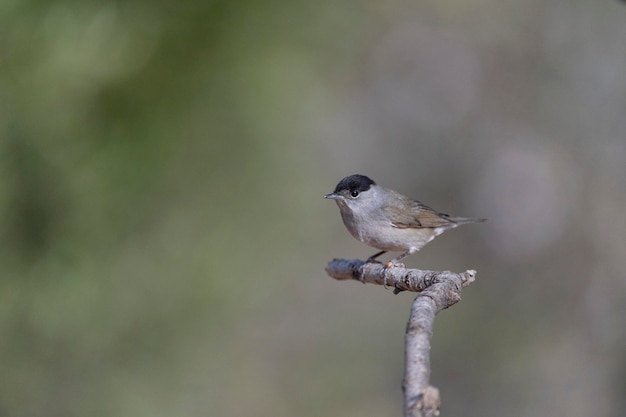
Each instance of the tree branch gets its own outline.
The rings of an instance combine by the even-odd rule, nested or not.
[[[413,303],[405,335],[405,373],[403,383],[405,417],[431,417],[439,414],[440,399],[438,389],[429,385],[430,371],[429,352],[433,326],[436,314],[460,301],[460,290],[475,281],[476,270],[468,270],[462,273],[456,273],[448,271],[425,271],[414,269],[408,269],[400,265],[388,268],[379,263],[369,263],[359,260],[334,259],[325,267],[328,275],[338,280],[354,279],[362,282],[394,287],[394,292],[411,291],[419,293]]]

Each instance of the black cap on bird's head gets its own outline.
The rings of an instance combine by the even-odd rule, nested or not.
[[[333,193],[326,195],[325,198],[334,199],[345,198],[349,196],[356,198],[361,192],[369,190],[371,186],[377,184],[371,179],[364,175],[356,174],[343,178],[337,185]]]
[[[343,178],[337,185],[333,193],[337,193],[341,191],[367,191],[371,185],[375,185],[375,182],[367,176],[363,175],[356,174]]]

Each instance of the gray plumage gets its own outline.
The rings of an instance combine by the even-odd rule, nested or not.
[[[382,251],[367,259],[370,261],[388,251],[399,251],[403,253],[391,261],[390,265],[417,251],[437,236],[445,231],[463,224],[486,221],[478,218],[455,217],[437,211],[418,201],[405,196],[395,191],[378,185],[368,177],[361,175],[352,175],[341,180],[333,193],[326,195],[325,198],[334,199],[339,207],[344,224],[351,234],[358,240]]]

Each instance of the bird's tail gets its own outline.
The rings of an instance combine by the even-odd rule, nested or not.
[[[455,223],[459,225],[471,223],[484,222],[488,219],[482,218],[477,218],[457,217],[451,217],[450,220]]]

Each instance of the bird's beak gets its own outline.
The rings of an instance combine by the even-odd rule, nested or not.
[[[326,195],[325,194],[324,198],[329,199],[335,199],[333,200],[341,199],[344,197],[340,195],[335,193],[331,193]]]

